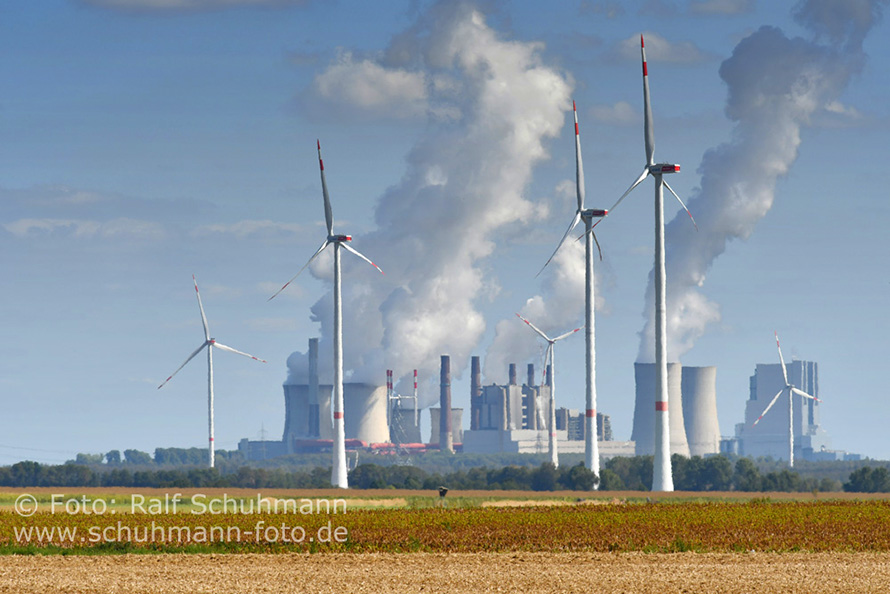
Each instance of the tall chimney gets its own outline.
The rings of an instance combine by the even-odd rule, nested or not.
[[[319,416],[319,400],[318,396],[319,388],[318,365],[318,354],[319,338],[309,338],[308,369],[309,376],[308,395],[309,412],[308,427],[308,432],[311,437],[320,437]]]
[[[517,381],[516,364],[511,362],[509,365],[509,382],[508,380],[509,385],[516,385]]]
[[[453,445],[452,422],[450,358],[448,355],[441,355],[441,362],[440,385],[440,451],[446,451],[453,454]]]
[[[482,400],[481,374],[480,365],[480,357],[474,355],[471,359],[471,392],[470,396],[471,404],[471,429],[478,430],[481,424]]]
[[[529,363],[527,367],[527,375],[526,400],[527,429],[538,430],[537,419],[537,390],[534,386],[534,363]]]

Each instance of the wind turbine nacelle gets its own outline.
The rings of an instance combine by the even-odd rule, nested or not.
[[[649,172],[654,175],[659,174],[675,173],[680,171],[680,164],[669,164],[663,163],[649,166]]]
[[[343,242],[348,242],[352,240],[352,236],[350,235],[334,235],[329,238],[330,241]]]
[[[586,212],[589,216],[601,218],[606,216],[608,214],[608,210],[604,209],[588,209]]]

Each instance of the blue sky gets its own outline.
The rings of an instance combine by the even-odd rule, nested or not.
[[[638,35],[646,33],[658,158],[683,165],[670,183],[700,217],[698,236],[683,214],[668,231],[668,260],[708,243],[716,253],[691,274],[695,285],[678,288],[688,307],[675,318],[688,339],[673,352],[686,365],[718,365],[718,411],[725,436],[741,421],[755,364],[776,361],[772,331],[779,331],[785,355],[819,362],[823,425],[837,448],[890,459],[890,442],[883,427],[890,405],[883,374],[888,328],[888,210],[881,163],[890,120],[890,73],[881,66],[890,53],[886,22],[826,8],[868,6],[819,0],[800,5],[750,0],[564,2],[551,11],[532,1],[456,3],[252,0],[13,0],[0,4],[0,283],[0,392],[5,408],[0,464],[29,459],[60,463],[78,452],[206,446],[206,363],[197,358],[161,391],[158,386],[202,340],[190,276],[197,275],[213,335],[223,343],[269,360],[264,365],[225,353],[215,356],[217,448],[234,448],[240,438],[282,434],[287,357],[321,332],[311,307],[327,322],[329,261],[323,258],[271,303],[266,299],[304,264],[325,236],[314,141],[321,139],[337,227],[388,273],[379,279],[359,261],[346,263],[348,363],[359,377],[383,380],[386,366],[407,377],[415,365],[432,378],[440,353],[451,352],[457,373],[472,353],[487,359],[487,381],[503,381],[502,361],[539,362],[543,348],[513,314],[519,310],[548,332],[559,333],[581,324],[580,251],[574,244],[539,279],[534,276],[560,238],[575,209],[571,99],[579,104],[588,204],[608,208],[637,175],[644,160]],[[610,415],[617,439],[629,439],[633,414],[633,366],[639,352],[648,275],[652,265],[652,189],[646,181],[598,229],[604,260],[598,264],[598,409]],[[559,401],[583,408],[583,339],[576,336],[558,345]],[[717,220],[728,230],[738,220],[702,182],[710,174],[749,219],[716,237]],[[453,389],[457,405],[469,406],[466,372]],[[666,201],[667,219],[673,219],[678,206]],[[783,73],[796,77],[785,94]]]

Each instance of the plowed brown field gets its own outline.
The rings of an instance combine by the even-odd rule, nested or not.
[[[61,592],[76,593],[111,592],[139,593],[254,592],[591,592],[668,593],[672,592],[831,593],[835,592],[890,592],[890,554],[848,553],[721,554],[495,553],[438,554],[415,554],[231,555],[165,555],[0,557],[0,592],[33,593]]]

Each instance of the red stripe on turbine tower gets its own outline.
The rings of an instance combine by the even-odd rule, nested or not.
[[[658,401],[655,404],[655,408],[657,412],[667,412],[668,410],[668,402]]]
[[[596,416],[596,412],[595,409],[590,409],[586,410],[586,416],[589,417],[594,417]]]
[[[342,419],[344,418],[344,413],[340,412],[334,412],[333,416],[335,420]]]

